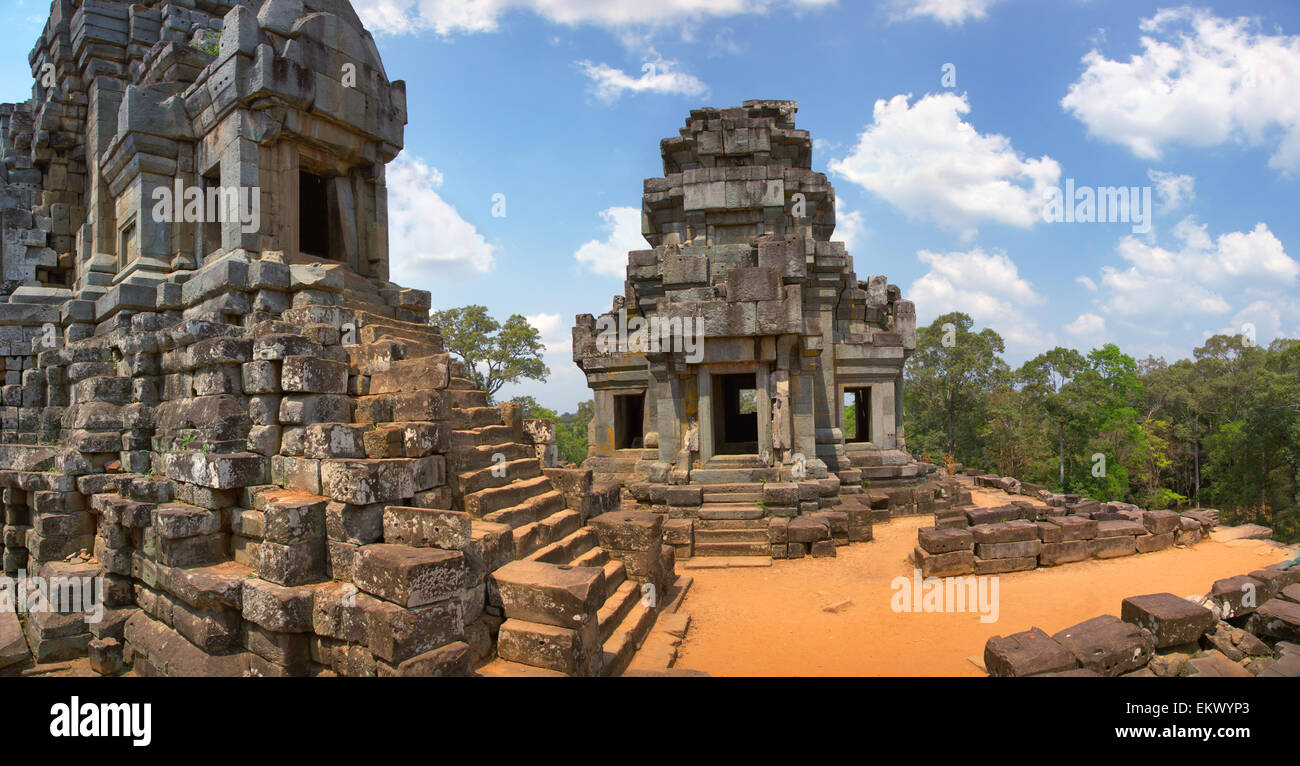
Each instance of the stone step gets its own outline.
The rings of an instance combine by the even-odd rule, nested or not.
[[[707,469],[760,468],[765,468],[769,465],[756,454],[730,455],[716,455],[706,462],[703,467]]]
[[[636,651],[654,624],[656,612],[654,608],[645,605],[638,596],[628,613],[603,643],[604,653],[602,675],[609,676],[621,675],[630,663]],[[633,583],[638,588],[637,593],[639,597],[639,584]]]
[[[573,566],[590,567],[599,567],[603,568],[608,564],[611,559],[607,551],[597,546],[590,549],[573,558],[569,563]]]
[[[544,476],[528,478],[504,486],[492,487],[463,495],[463,509],[475,518],[483,518],[494,512],[520,504],[533,497],[554,490],[550,480]]]
[[[558,671],[507,661],[499,658],[495,658],[474,670],[478,677],[495,677],[510,678],[533,677],[566,677],[564,673]]]
[[[452,431],[451,450],[466,449],[485,445],[506,443],[513,441],[513,432],[509,426],[501,425],[490,425],[477,428]]]
[[[769,543],[765,540],[761,542],[714,542],[700,543],[697,538],[693,548],[693,556],[698,557],[762,556],[768,556],[771,552]]]
[[[757,493],[761,495],[763,491],[764,484],[760,482],[743,482],[739,483],[718,483],[705,485],[702,489],[705,494]]]
[[[577,512],[565,509],[534,522],[515,528],[514,533],[515,555],[516,559],[525,559],[532,553],[577,531],[581,526],[581,516]]]
[[[443,395],[451,407],[461,409],[480,408],[488,406],[488,398],[486,392],[470,389],[449,389],[443,390]]]
[[[460,473],[477,470],[510,461],[528,457],[537,458],[534,446],[510,442],[506,442],[451,451],[447,458],[447,468],[449,472]]]
[[[572,565],[574,559],[590,551],[599,544],[598,538],[593,528],[585,527],[557,541],[548,544],[528,555],[527,560],[560,565]]]
[[[599,609],[597,617],[601,644],[605,643],[641,598],[641,591],[638,583],[633,581],[624,581]]]
[[[690,480],[692,484],[726,484],[759,482],[760,480],[775,481],[780,481],[780,470],[775,468],[727,468],[721,469],[701,468],[692,470],[690,474]]]
[[[769,520],[765,518],[751,519],[702,519],[695,519],[694,526],[695,530],[761,530],[766,531],[769,526]]]
[[[763,492],[704,492],[702,498],[704,503],[757,503],[763,500]]]
[[[607,598],[613,595],[616,590],[623,582],[627,581],[626,566],[623,562],[612,558],[603,565],[605,576]]]
[[[449,423],[454,430],[476,429],[482,427],[503,425],[500,412],[496,407],[471,407],[469,408],[452,408]]]
[[[698,548],[701,544],[716,543],[742,542],[751,543],[769,543],[769,537],[766,529],[696,529],[694,533],[694,543]]]
[[[549,490],[528,498],[512,506],[486,514],[482,520],[498,523],[503,523],[513,528],[518,528],[545,518],[565,508],[565,501],[561,492],[554,490]]]
[[[707,520],[726,519],[758,519],[764,516],[764,510],[753,503],[710,503],[702,505],[699,511],[699,518]]]
[[[456,474],[455,488],[462,497],[488,488],[504,486],[521,479],[533,478],[541,474],[541,467],[535,455],[516,459],[474,470],[467,471]]]
[[[463,377],[451,376],[449,383],[448,388],[454,390],[476,390],[476,385],[473,381]]]

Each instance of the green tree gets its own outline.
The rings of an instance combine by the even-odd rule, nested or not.
[[[939,457],[948,453],[964,463],[982,454],[980,431],[985,418],[989,396],[1007,374],[1009,368],[999,356],[1005,349],[1002,338],[989,328],[973,333],[973,319],[964,313],[952,312],[935,319],[929,326],[918,328],[916,348],[904,368],[904,388],[908,441],[913,450]]]
[[[1028,401],[1040,408],[1055,427],[1058,459],[1057,486],[1062,488],[1065,484],[1066,464],[1066,431],[1070,418],[1069,405],[1062,390],[1088,363],[1078,351],[1058,346],[1026,362],[1017,373]]]
[[[550,372],[541,357],[544,350],[539,331],[520,314],[512,314],[503,325],[488,315],[486,307],[478,304],[431,313],[430,324],[440,327],[446,349],[463,361],[466,373],[479,389],[485,391],[490,402],[503,385],[526,379],[545,381]]]

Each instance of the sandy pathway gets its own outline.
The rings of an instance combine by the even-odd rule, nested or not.
[[[775,561],[770,568],[689,570],[695,581],[681,608],[693,618],[676,665],[720,675],[911,675],[976,676],[984,674],[969,658],[982,658],[984,644],[991,635],[1013,633],[1035,625],[1050,633],[1105,612],[1118,616],[1121,599],[1130,595],[1166,591],[1185,596],[1207,592],[1213,580],[1250,571],[1287,558],[1287,552],[1270,543],[1251,540],[1224,542],[1208,540],[1196,546],[1109,560],[1097,560],[999,576],[997,622],[983,624],[978,613],[895,612],[890,604],[896,592],[890,582],[898,576],[912,577],[912,568],[907,558],[916,542],[918,528],[932,524],[932,516],[901,517],[875,527],[875,541],[839,548],[837,558]],[[999,505],[1006,499],[999,493],[976,492],[977,505]],[[824,609],[851,600],[852,604],[834,613]]]

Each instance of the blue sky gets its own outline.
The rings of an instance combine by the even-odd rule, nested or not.
[[[1085,350],[1112,340],[1133,356],[1185,357],[1210,333],[1242,330],[1264,344],[1277,335],[1300,337],[1300,216],[1295,215],[1300,171],[1300,6],[1283,2],[1217,2],[1186,6],[1141,2],[1005,0],[664,0],[479,0],[361,0],[353,4],[375,34],[390,78],[407,82],[409,114],[405,152],[389,170],[394,280],[432,291],[435,308],[483,303],[500,319],[513,312],[529,316],[545,334],[551,380],[506,388],[563,411],[588,397],[582,377],[569,358],[569,327],[577,313],[600,313],[621,292],[626,250],[643,248],[638,216],[642,178],[662,174],[657,141],[678,131],[692,107],[738,105],[745,99],[795,99],[800,105],[797,123],[815,138],[814,168],[828,173],[838,192],[840,227],[860,279],[883,272],[915,302],[920,322],[959,309],[1003,334],[1013,365],[1057,344]],[[1081,187],[1144,186],[1154,189],[1152,226],[1143,234],[1127,223],[1048,223],[1038,215],[1046,191],[1069,180]],[[21,42],[0,51],[1,101],[30,96],[27,56],[47,6],[34,0],[5,3],[5,24]],[[494,195],[504,195],[505,216],[493,216]],[[945,64],[952,64],[956,84],[943,81]]]

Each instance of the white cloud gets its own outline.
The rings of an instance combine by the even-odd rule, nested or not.
[[[1257,21],[1245,18],[1223,19],[1201,9],[1164,9],[1140,23],[1142,52],[1124,61],[1106,59],[1096,48],[1083,57],[1084,71],[1061,101],[1063,108],[1086,125],[1093,136],[1125,146],[1140,158],[1158,159],[1168,145],[1207,147],[1230,143],[1271,148],[1270,166],[1292,173],[1300,171],[1300,100],[1295,98],[1295,83],[1300,80],[1300,36],[1261,34]]]
[[[949,26],[960,25],[969,19],[980,20],[986,18],[988,9],[1001,0],[894,0],[896,14],[904,18],[928,17]]]
[[[922,323],[932,321],[934,317],[952,311],[961,311],[970,315],[977,325],[991,327],[1007,341],[1009,350],[1040,350],[1051,346],[1054,341],[1052,334],[1042,330],[1033,315],[1024,309],[1042,304],[1045,300],[1028,281],[1019,275],[1017,265],[1002,251],[986,252],[977,246],[969,251],[943,254],[925,250],[917,252],[918,260],[929,266],[929,271],[917,280],[904,294],[915,303],[922,315],[917,320]]]
[[[596,64],[586,59],[576,63],[592,82],[591,91],[597,98],[607,103],[615,103],[625,92],[638,93],[658,93],[688,96],[705,96],[709,89],[703,82],[693,75],[677,70],[677,62],[666,60],[656,54],[641,65],[641,75],[635,76],[604,63]]]
[[[443,36],[492,32],[497,30],[503,17],[512,12],[528,12],[554,23],[572,27],[590,25],[616,30],[637,26],[660,28],[699,22],[707,19],[767,13],[774,10],[800,11],[811,10],[835,4],[834,0],[634,0],[428,0],[355,0],[353,4],[364,23],[372,30],[390,34],[401,34],[432,30]]]
[[[1262,221],[1250,232],[1229,232],[1212,239],[1205,225],[1188,216],[1174,227],[1173,234],[1179,245],[1174,250],[1131,236],[1122,237],[1116,251],[1130,266],[1122,270],[1107,265],[1102,271],[1106,310],[1120,315],[1152,317],[1213,315],[1220,316],[1231,312],[1233,303],[1241,303],[1250,294],[1277,296],[1279,288],[1294,285],[1300,272],[1300,264],[1287,255],[1280,241]]]
[[[868,231],[861,211],[856,211],[837,206],[836,213],[836,227],[832,238],[844,242],[847,251],[851,256],[858,247],[864,246]]]
[[[389,246],[392,277],[397,282],[421,282],[434,273],[446,273],[449,268],[465,268],[479,272],[490,272],[495,266],[496,250],[473,225],[464,219],[454,206],[445,201],[438,192],[444,181],[443,174],[417,157],[404,153],[387,166],[389,217]]]
[[[1086,289],[1092,292],[1096,292],[1098,288],[1095,282],[1090,278],[1082,275],[1075,277],[1075,281]]]
[[[1042,220],[1041,213],[1048,191],[1059,184],[1061,169],[1053,158],[1022,159],[1005,136],[979,133],[961,117],[971,110],[965,95],[943,93],[924,96],[911,106],[909,94],[875,102],[872,124],[859,136],[857,145],[847,157],[829,163],[830,171],[877,194],[912,218],[925,218],[971,237],[980,222],[991,221],[1027,228]]]
[[[1096,339],[1101,337],[1106,332],[1106,326],[1104,318],[1092,313],[1086,313],[1079,316],[1074,320],[1065,325],[1064,329],[1067,333],[1080,338]]]
[[[539,331],[546,353],[555,354],[562,353],[567,354],[571,352],[572,344],[571,332],[569,327],[565,326],[559,313],[542,313],[524,316],[526,320]]]
[[[610,207],[599,213],[609,234],[604,240],[592,239],[581,246],[574,254],[575,259],[594,274],[621,278],[625,277],[629,251],[647,249],[648,245],[641,231],[641,209],[634,207]]]
[[[1176,210],[1195,198],[1194,178],[1189,175],[1148,169],[1148,177],[1155,186],[1155,191],[1162,210],[1166,212]]]

